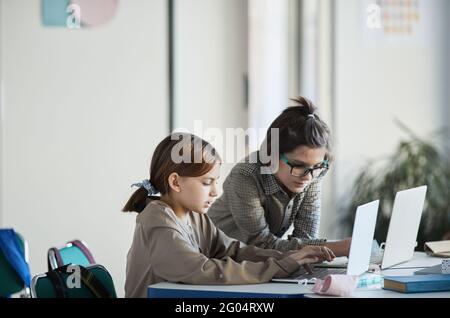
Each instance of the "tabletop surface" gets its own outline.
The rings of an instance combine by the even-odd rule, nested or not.
[[[304,285],[292,283],[280,283],[272,282],[263,284],[241,285],[193,285],[163,282],[149,286],[149,290],[171,290],[188,291],[234,293],[268,294],[289,296],[290,295],[304,295],[305,297],[314,298],[331,297],[314,294],[311,289],[314,285]],[[413,275],[416,270],[441,264],[442,258],[431,257],[422,252],[415,252],[412,260],[381,271],[382,276],[402,276]],[[352,297],[361,298],[421,298],[442,298],[440,297],[450,298],[450,292],[436,292],[407,294],[390,291],[379,288],[359,288],[353,293]]]

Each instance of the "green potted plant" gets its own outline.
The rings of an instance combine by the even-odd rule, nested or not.
[[[396,192],[402,190],[424,185],[428,186],[426,198],[418,235],[418,250],[423,250],[424,242],[450,239],[450,161],[446,149],[449,145],[447,132],[439,133],[433,135],[432,141],[425,141],[413,134],[410,130],[400,123],[397,124],[410,135],[409,140],[401,141],[393,154],[387,158],[389,160],[377,164],[373,161],[369,162],[359,174],[356,179],[351,195],[351,204],[341,208],[343,212],[342,224],[346,235],[350,234],[352,229],[357,206],[379,198],[380,203],[375,234],[375,239],[380,243],[386,240],[390,217]]]

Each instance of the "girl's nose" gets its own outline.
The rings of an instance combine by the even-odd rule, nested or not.
[[[216,197],[217,195],[217,189],[216,185],[213,185],[210,192],[210,196],[212,197]]]

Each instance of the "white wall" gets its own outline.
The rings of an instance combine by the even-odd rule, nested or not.
[[[29,241],[32,274],[46,272],[46,250],[52,246],[59,246],[74,238],[84,239],[88,243],[98,263],[104,264],[112,273],[119,296],[123,296],[126,257],[132,238],[135,214],[124,215],[120,210],[131,193],[130,184],[147,177],[151,152],[159,140],[168,133],[167,90],[167,3],[163,0],[134,0],[120,1],[117,13],[113,20],[104,26],[76,31],[63,28],[42,27],[40,12],[41,0],[2,0],[1,5],[1,59],[2,101],[1,106],[3,139],[1,177],[2,184],[1,227],[15,227]]]
[[[291,14],[289,10],[290,0],[249,0],[249,78],[250,82],[249,109],[249,126],[265,132],[276,117],[290,104],[288,99],[296,96],[289,96],[289,81],[291,73],[289,67],[289,54],[291,50],[289,32],[290,23],[289,18]],[[259,148],[260,142],[249,144],[253,151]]]
[[[316,7],[316,27],[312,27],[316,34],[317,38],[305,39],[304,45],[310,45],[315,47],[317,57],[311,59],[317,61],[315,76],[304,78],[304,81],[315,80],[316,88],[314,88],[317,98],[316,102],[319,109],[320,116],[327,124],[333,133],[334,131],[334,110],[333,106],[334,90],[334,67],[333,63],[334,57],[334,42],[333,38],[334,30],[333,7],[336,0],[308,0],[303,3],[310,6],[314,3]],[[319,233],[321,237],[329,237],[330,231],[334,226],[332,216],[329,214],[334,212],[336,204],[336,184],[335,169],[331,169],[327,174],[322,189],[323,193],[322,204],[322,215],[320,229]],[[305,19],[304,23],[308,23],[311,18]],[[307,10],[304,10],[303,16],[308,14]],[[308,59],[303,62],[308,63]]]
[[[247,111],[245,103],[244,76],[247,71],[247,1],[239,0],[177,0],[174,7],[175,25],[174,35],[175,97],[175,128],[186,128],[194,133],[194,122],[201,119],[201,126],[206,139],[216,129],[225,136],[225,128],[247,127]],[[224,142],[211,139],[212,144],[218,149],[223,159],[225,159],[227,148]],[[221,183],[225,178],[233,164],[223,164],[221,175]]]
[[[335,166],[337,191],[336,203],[342,202],[343,196],[350,188],[356,174],[368,158],[381,158],[392,151],[401,139],[407,137],[394,123],[394,118],[398,118],[420,136],[425,136],[448,123],[448,76],[446,76],[448,59],[448,29],[446,25],[448,10],[448,5],[445,0],[433,0],[430,4],[430,16],[422,16],[431,31],[426,34],[425,41],[410,45],[375,45],[371,47],[363,44],[362,27],[363,1],[355,0],[336,1],[336,54],[335,58],[336,72],[335,82],[336,88],[334,135],[337,139],[336,149],[337,161]],[[329,224],[328,230],[330,234],[335,226],[336,211],[326,211]]]

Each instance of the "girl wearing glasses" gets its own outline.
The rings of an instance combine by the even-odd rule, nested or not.
[[[228,235],[250,245],[282,251],[297,250],[307,245],[319,245],[329,247],[336,256],[348,256],[351,239],[329,242],[318,236],[321,208],[321,183],[330,166],[330,144],[331,138],[329,128],[316,113],[316,108],[311,101],[302,96],[292,100],[298,105],[286,108],[273,122],[267,131],[266,140],[259,151],[251,154],[234,167],[224,182],[222,196],[209,208],[209,215],[213,222]],[[275,160],[277,169],[271,173],[263,173],[261,168],[268,165],[262,158],[264,154]],[[271,146],[274,141],[278,143],[278,153],[271,153]],[[292,235],[284,235],[293,227]],[[277,136],[271,137],[274,131],[278,132]]]
[[[132,244],[127,256],[125,291],[125,297],[146,297],[148,285],[166,281],[191,284],[214,285],[226,285],[253,284],[269,282],[272,278],[288,277],[302,265],[308,269],[310,263],[333,260],[334,253],[325,247],[313,246],[298,251],[288,252],[257,248],[253,246],[245,246],[239,241],[231,239],[213,225],[206,213],[211,203],[217,196],[217,180],[220,175],[221,159],[212,145],[192,134],[175,133],[160,142],[153,153],[149,178],[132,185],[138,187],[123,208],[124,212],[138,212]]]

